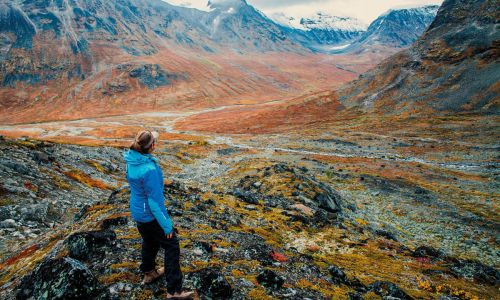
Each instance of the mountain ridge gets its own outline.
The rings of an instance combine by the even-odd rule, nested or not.
[[[339,90],[339,97],[342,103],[348,107],[356,107],[366,111],[376,111],[393,114],[410,111],[416,114],[437,113],[447,113],[483,111],[493,113],[498,110],[498,88],[496,84],[500,78],[497,72],[500,34],[497,29],[498,21],[493,10],[495,1],[472,2],[459,0],[445,0],[434,21],[423,35],[409,48],[389,58],[356,80]],[[462,91],[457,98],[457,88]]]

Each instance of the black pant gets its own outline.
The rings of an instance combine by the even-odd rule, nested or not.
[[[140,266],[141,271],[145,272],[149,272],[156,269],[156,256],[161,246],[165,251],[164,263],[165,271],[165,276],[167,283],[167,290],[169,294],[180,293],[182,289],[183,276],[180,267],[179,259],[180,255],[180,250],[179,241],[175,232],[172,238],[167,239],[166,235],[157,221],[153,219],[153,221],[146,223],[137,222],[137,227],[143,239],[142,248],[142,263]]]

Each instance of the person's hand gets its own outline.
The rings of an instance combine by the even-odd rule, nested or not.
[[[174,231],[172,229],[171,233],[167,234],[166,233],[166,238],[169,239],[171,239],[173,236],[174,235]]]

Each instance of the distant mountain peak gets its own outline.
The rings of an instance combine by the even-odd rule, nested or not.
[[[333,29],[345,31],[365,31],[369,27],[361,21],[355,18],[346,16],[335,16],[327,14],[322,12],[318,12],[313,17],[309,18],[301,18],[300,24],[307,29]]]
[[[398,47],[404,47],[413,43],[427,28],[434,19],[439,7],[434,5],[427,6],[408,8],[392,9],[383,14],[371,23],[363,37],[361,38],[360,42],[369,44],[390,45]]]
[[[236,10],[238,8],[245,6],[249,5],[248,4],[245,0],[209,0],[207,6],[211,9],[221,9],[225,10],[232,9]]]
[[[276,22],[284,26],[307,31],[312,30],[329,30],[352,31],[356,32],[361,31],[365,31],[369,27],[361,21],[355,18],[347,16],[335,16],[322,12],[318,12],[315,14],[308,17],[296,18],[288,16],[282,13],[277,13],[272,15],[272,19]]]
[[[380,16],[381,17],[385,16],[393,12],[398,12],[411,11],[421,13],[425,13],[436,14],[440,6],[436,5],[426,5],[424,6],[409,7],[401,8],[396,8],[390,9]]]

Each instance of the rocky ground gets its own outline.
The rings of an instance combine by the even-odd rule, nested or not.
[[[166,140],[157,151],[167,179],[166,191],[167,205],[181,236],[182,268],[185,274],[186,288],[196,288],[201,299],[464,299],[495,299],[499,285],[497,183],[494,146],[484,144],[462,161],[433,159],[437,152],[415,151],[419,147],[425,149],[442,144],[412,137],[379,137],[361,131],[355,134],[324,133],[318,138],[312,132],[306,142],[291,134],[286,136],[215,136],[163,135]],[[8,299],[96,298],[105,299],[160,299],[166,292],[162,281],[149,286],[140,286],[140,237],[128,212],[128,192],[123,176],[120,140],[114,140],[115,147],[69,145],[21,138],[0,140],[1,210],[1,234],[0,297]]]

